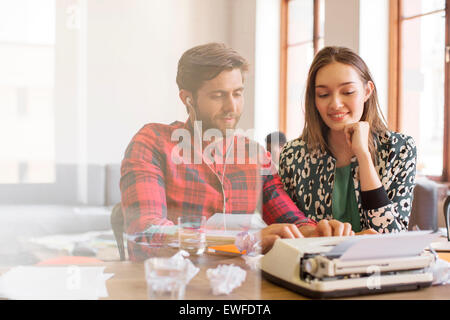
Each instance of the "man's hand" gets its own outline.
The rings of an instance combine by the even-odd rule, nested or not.
[[[261,243],[262,253],[264,254],[271,249],[275,241],[280,238],[303,238],[303,236],[296,225],[292,224],[283,223],[281,224],[272,224],[265,228],[261,230]]]
[[[359,232],[355,233],[352,229],[350,223],[343,223],[337,220],[327,220],[325,219],[320,221],[316,226],[304,226],[299,228],[300,232],[306,237],[318,237],[341,236],[368,235],[373,234],[378,234],[378,232],[373,229],[369,229]]]
[[[350,224],[348,223],[343,223],[337,220],[328,220],[324,219],[320,221],[316,226],[304,226],[299,228],[302,234],[306,237],[320,237],[341,236],[351,236],[355,235]]]
[[[375,230],[371,228],[371,229],[364,230],[360,232],[356,233],[356,235],[366,235],[377,234],[379,233]]]

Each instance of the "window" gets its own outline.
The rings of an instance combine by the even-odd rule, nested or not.
[[[47,183],[54,181],[54,115],[53,104],[54,80],[55,7],[54,0],[36,1],[30,0],[0,1],[0,71],[0,145],[1,152],[0,163],[0,183]]]
[[[428,176],[440,181],[450,181],[449,171],[450,167],[449,146],[450,142],[448,129],[449,123],[449,88],[448,69],[450,56],[449,47],[449,19],[448,12],[450,0],[391,0],[391,33],[390,100],[388,120],[390,128],[412,136],[416,141],[418,153],[417,169],[419,174]]]
[[[281,76],[280,87],[280,121],[279,126],[281,131],[285,132],[288,139],[292,139],[299,136],[304,126],[304,117],[303,100],[308,70],[314,56],[323,46],[323,42],[324,0],[283,0],[281,11],[281,65],[280,72]]]

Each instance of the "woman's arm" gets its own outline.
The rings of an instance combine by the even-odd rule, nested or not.
[[[347,143],[350,147],[357,158],[360,172],[360,183],[361,191],[368,191],[380,188],[382,184],[376,170],[368,147],[368,143],[370,131],[370,127],[368,122],[363,121],[346,126],[344,131],[347,139]]]
[[[370,128],[368,122],[359,122],[346,127],[345,132],[347,141],[358,160],[359,168],[361,195],[361,202],[366,219],[369,223],[369,227],[383,233],[403,231],[407,229],[411,209],[416,170],[416,149],[414,141],[411,137],[405,137],[405,140],[397,141],[391,145],[381,166],[382,171],[378,173],[371,158],[368,148],[368,139],[370,132]],[[394,137],[392,141],[399,140],[401,138]]]
[[[380,188],[361,192],[361,201],[363,209],[370,227],[380,232],[385,233],[395,232],[407,230],[413,199],[413,191],[415,186],[416,166],[416,147],[412,138],[408,137],[403,143],[391,146],[388,152],[389,156],[385,158],[380,166],[380,172],[382,185]]]

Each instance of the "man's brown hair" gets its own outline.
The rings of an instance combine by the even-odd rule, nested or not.
[[[176,81],[180,90],[183,89],[191,92],[195,95],[196,91],[200,88],[204,81],[211,80],[225,70],[232,70],[238,68],[240,69],[242,73],[248,71],[248,62],[241,56],[237,52],[221,43],[210,43],[194,47],[186,51],[179,60]]]

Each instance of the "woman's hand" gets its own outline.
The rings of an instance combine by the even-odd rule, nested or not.
[[[360,177],[361,191],[365,191],[374,190],[382,186],[381,182],[371,157],[368,146],[368,139],[370,132],[370,127],[368,123],[369,122],[361,121],[360,122],[351,124],[345,126],[344,131],[347,143],[357,158],[360,170]]]
[[[261,243],[262,253],[264,254],[271,249],[275,241],[280,238],[303,238],[303,236],[296,225],[292,224],[282,223],[280,224],[272,224],[261,230]]]
[[[313,237],[346,236],[354,236],[355,232],[351,230],[351,225],[348,223],[343,223],[337,220],[327,220],[325,219],[320,221],[316,226],[305,226],[298,228],[297,225],[284,223],[270,225],[260,231],[262,254],[266,253],[270,250],[277,239],[284,238],[292,239],[294,238]],[[373,229],[367,229],[355,234],[358,235],[363,235],[378,234],[378,232]]]
[[[360,122],[349,124],[344,127],[344,131],[347,143],[355,155],[358,159],[363,156],[369,154],[368,139],[369,139],[370,127],[368,122],[364,121],[360,121]]]

